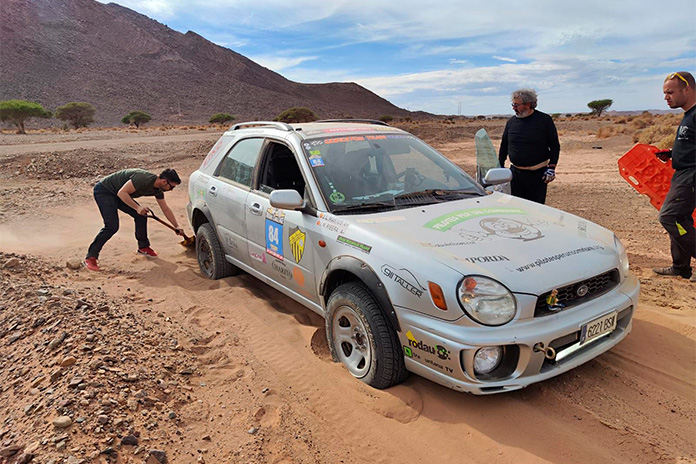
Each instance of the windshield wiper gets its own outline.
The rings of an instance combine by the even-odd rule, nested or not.
[[[468,189],[455,190],[433,189],[427,189],[422,191],[410,192],[401,194],[394,197],[395,200],[407,199],[419,197],[430,196],[434,197],[439,200],[442,199],[442,200],[453,197],[470,196],[483,196],[478,190]]]
[[[384,210],[386,207],[391,209],[395,208],[395,204],[392,202],[364,202],[356,204],[335,207],[333,210],[334,213],[343,212],[370,211],[375,209]]]

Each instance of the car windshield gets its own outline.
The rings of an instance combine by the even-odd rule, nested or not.
[[[416,137],[408,134],[358,134],[347,136],[326,136],[305,140],[303,144],[304,150],[323,196],[333,213],[359,213],[410,207],[455,200],[467,197],[484,195],[485,191],[469,176],[454,164]]]

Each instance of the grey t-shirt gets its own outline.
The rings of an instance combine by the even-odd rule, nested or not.
[[[164,199],[164,194],[162,190],[153,186],[158,176],[142,169],[136,168],[131,168],[115,172],[103,178],[100,182],[106,189],[116,195],[121,188],[130,180],[133,184],[135,188],[135,192],[130,195],[134,198],[144,196],[153,196],[158,199]]]

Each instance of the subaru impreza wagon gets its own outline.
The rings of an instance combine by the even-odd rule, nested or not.
[[[492,169],[480,185],[463,170],[414,135],[375,121],[334,120],[300,124],[261,121],[237,124],[224,133],[189,180],[188,218],[197,236],[196,251],[200,269],[207,278],[219,279],[245,271],[324,317],[328,343],[334,360],[342,363],[350,374],[375,388],[387,388],[404,380],[409,371],[456,390],[482,394],[510,391],[561,374],[608,351],[630,332],[632,317],[638,301],[639,281],[629,271],[626,249],[611,231],[572,214],[484,188],[511,180],[509,169]]]

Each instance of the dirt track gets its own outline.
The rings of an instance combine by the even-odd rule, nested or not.
[[[195,362],[194,375],[160,372],[152,357],[143,354],[138,369],[155,373],[186,389],[178,401],[162,399],[177,419],[162,418],[154,429],[136,427],[147,447],[166,450],[170,462],[340,463],[411,462],[587,463],[591,462],[682,463],[696,461],[696,287],[684,279],[652,277],[650,267],[669,265],[668,239],[657,222],[657,211],[619,177],[615,161],[633,144],[626,137],[598,141],[585,130],[575,131],[560,126],[562,148],[557,181],[550,186],[548,203],[612,229],[627,245],[632,271],[641,278],[642,292],[631,335],[610,352],[564,375],[510,394],[479,397],[455,392],[413,375],[403,384],[381,392],[353,380],[342,367],[329,361],[322,318],[247,275],[212,282],[200,276],[194,254],[177,245],[178,237],[156,224],[150,226],[150,238],[160,257],[153,261],[134,255],[133,223],[124,215],[120,232],[106,245],[100,260],[102,273],[64,270],[33,276],[29,272],[4,270],[6,278],[68,287],[85,295],[98,290],[119,301],[147,327],[178,334],[181,362]],[[102,224],[89,185],[100,176],[118,168],[139,165],[155,171],[171,165],[184,177],[197,168],[217,133],[187,134],[185,143],[177,134],[160,136],[155,144],[124,133],[124,141],[97,148],[87,132],[67,146],[47,139],[48,147],[17,143],[15,136],[3,135],[0,150],[0,252],[26,254],[62,268],[67,259],[80,258]],[[50,370],[56,358],[38,349],[23,358],[24,372],[18,378],[11,356],[30,335],[12,344],[0,329],[0,420],[3,443],[48,442],[38,447],[35,462],[48,462],[51,456],[95,457],[92,462],[110,462],[107,454],[92,453],[107,446],[109,436],[122,437],[128,429],[88,427],[95,417],[71,426],[67,450],[56,450],[51,420],[58,415],[46,389],[29,394],[32,375]],[[432,143],[471,174],[474,161],[473,137]],[[185,224],[186,180],[166,198]],[[119,447],[119,462],[143,462],[146,456],[131,447]],[[104,327],[104,338],[139,345],[139,340]],[[94,354],[79,351],[77,341],[72,349],[78,362],[71,369],[88,365]],[[11,320],[11,312],[31,310],[0,304],[0,322]],[[47,406],[32,415],[25,414],[25,405],[43,402]],[[51,339],[34,332],[35,342]],[[127,393],[146,386],[131,386]]]

